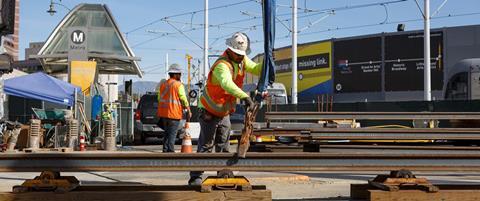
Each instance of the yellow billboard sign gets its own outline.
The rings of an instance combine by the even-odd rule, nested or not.
[[[97,66],[97,62],[95,61],[72,61],[70,65],[70,82],[75,85],[81,87],[82,91],[84,95],[90,95],[90,87],[92,84],[94,82],[97,70],[96,68]]]
[[[308,44],[299,45],[298,48],[297,69],[298,87],[298,91],[300,94],[309,90],[313,90],[309,93],[321,94],[322,93],[328,93],[328,86],[319,87],[319,85],[331,82],[332,76],[332,64],[331,66],[332,56],[331,52],[333,42],[327,41],[325,42],[319,42]],[[288,94],[290,95],[290,91],[292,79],[291,68],[291,48],[285,48],[275,51],[276,75],[276,82],[279,82],[285,85]],[[320,89],[314,89],[314,87],[318,87]]]

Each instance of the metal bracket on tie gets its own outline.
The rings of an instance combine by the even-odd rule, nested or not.
[[[59,193],[63,193],[68,192],[73,190],[79,186],[79,181],[73,176],[60,176],[60,172],[48,171],[43,171],[40,176],[38,176],[33,179],[26,180],[23,184],[19,185],[13,187],[13,193],[20,193],[32,191],[53,191]]]
[[[243,176],[234,176],[233,172],[229,170],[225,169],[217,172],[217,176],[210,176],[205,179],[201,185],[201,192],[210,192],[213,190],[233,190],[250,191],[252,190],[252,186],[249,181],[248,179],[247,179]]]
[[[439,191],[439,188],[435,186],[431,183],[425,178],[416,178],[410,171],[406,170],[400,170],[398,171],[391,171],[390,175],[379,175],[372,180],[369,180],[368,182],[370,186],[375,187],[382,190],[395,192],[400,190],[407,189],[412,190],[410,189],[421,190],[433,193]]]

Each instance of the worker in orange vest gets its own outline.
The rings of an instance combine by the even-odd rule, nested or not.
[[[186,96],[185,89],[181,81],[181,70],[179,64],[171,64],[168,70],[169,79],[160,83],[159,91],[158,96],[158,106],[157,115],[160,119],[160,127],[164,129],[163,152],[174,152],[174,145],[177,133],[180,128],[180,120],[182,119],[184,110],[187,110],[187,120],[189,120],[191,116],[191,113],[187,97]]]
[[[199,111],[199,121],[201,129],[198,144],[197,152],[212,152],[214,146],[216,152],[229,152],[230,119],[229,115],[235,111],[236,105],[238,99],[242,100],[246,106],[253,106],[253,102],[249,95],[242,90],[245,74],[246,72],[259,75],[262,69],[262,64],[258,64],[249,59],[247,55],[250,51],[250,41],[246,34],[237,31],[231,38],[226,40],[227,49],[213,65],[210,69],[206,83],[198,105]],[[200,185],[202,181],[201,176],[203,172],[190,172],[189,185]]]

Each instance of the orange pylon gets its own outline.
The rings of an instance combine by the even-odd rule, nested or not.
[[[185,135],[183,136],[181,149],[181,153],[192,153],[192,142],[191,137],[187,130],[189,127],[188,122],[186,122],[185,127]]]

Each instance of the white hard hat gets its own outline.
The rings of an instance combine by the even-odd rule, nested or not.
[[[229,49],[238,54],[242,55],[246,55],[250,53],[250,41],[248,37],[245,33],[239,32],[236,33],[231,36],[233,37],[231,37],[226,40],[226,44]]]
[[[169,66],[168,73],[179,73],[181,74],[182,72],[179,64],[173,63],[175,64],[172,64]]]

